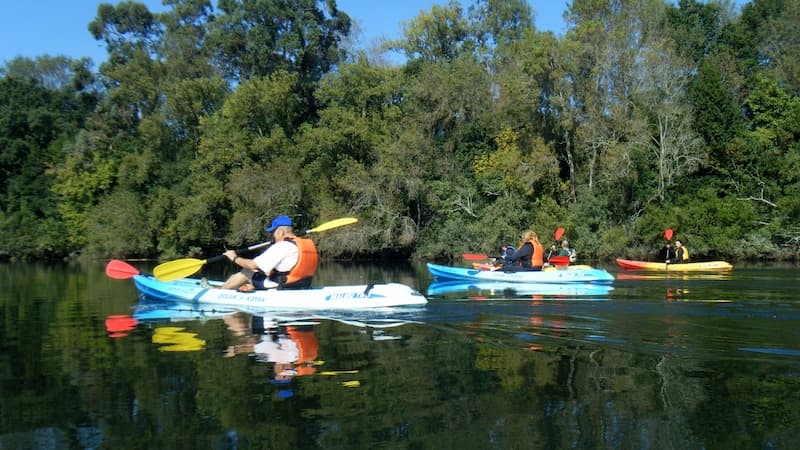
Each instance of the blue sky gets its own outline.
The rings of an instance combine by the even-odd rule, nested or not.
[[[96,17],[97,7],[100,3],[119,3],[118,0],[10,0],[1,2],[3,11],[0,20],[0,64],[19,56],[34,58],[46,54],[53,56],[64,55],[74,58],[88,56],[97,64],[105,59],[106,55],[102,44],[92,38],[86,26]],[[363,34],[358,41],[365,47],[377,37],[395,38],[399,36],[402,23],[429,9],[433,4],[446,4],[447,0],[337,0],[337,5],[359,24]],[[566,7],[567,0],[528,0],[536,13],[536,27],[542,30],[551,30],[560,35],[564,29],[562,14]],[[147,5],[152,12],[164,10],[161,0],[138,0]],[[462,0],[462,4],[471,4],[472,0]]]

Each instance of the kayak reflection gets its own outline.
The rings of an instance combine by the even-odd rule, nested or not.
[[[558,298],[569,297],[596,297],[600,299],[607,299],[609,294],[613,289],[612,285],[589,283],[567,283],[561,284],[549,283],[533,284],[494,282],[472,282],[460,280],[450,280],[442,281],[436,280],[427,287],[427,296],[446,296],[467,294],[471,296],[484,296],[496,298],[523,298],[527,299],[532,296],[540,297],[546,297],[550,296]]]
[[[618,281],[622,281],[631,280],[636,281],[659,280],[682,280],[686,281],[693,280],[731,280],[732,276],[731,272],[702,273],[692,272],[685,272],[681,273],[673,272],[650,272],[648,273],[620,273],[616,275]]]

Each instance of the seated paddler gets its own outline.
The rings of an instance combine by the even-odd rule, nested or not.
[[[318,255],[316,247],[311,239],[296,236],[291,218],[285,215],[279,215],[273,219],[272,224],[264,230],[273,234],[273,243],[264,252],[252,259],[242,257],[237,255],[235,250],[227,250],[224,255],[243,269],[239,272],[234,274],[222,285],[222,289],[238,289],[245,290],[251,286],[256,289],[295,289],[311,287],[312,278],[316,271],[318,263]]]

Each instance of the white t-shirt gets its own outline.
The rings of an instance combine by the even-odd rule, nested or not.
[[[262,272],[269,275],[273,269],[279,272],[288,272],[297,264],[299,256],[298,246],[291,242],[286,241],[282,241],[272,245],[263,253],[255,258],[254,261]]]
[[[287,336],[280,336],[275,341],[271,335],[262,335],[259,343],[254,345],[254,351],[257,355],[257,359],[264,362],[289,363],[293,363],[299,359],[299,349],[296,342]]]

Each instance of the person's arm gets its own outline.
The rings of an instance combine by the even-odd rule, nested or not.
[[[237,255],[236,250],[227,250],[224,254],[230,261],[239,266],[243,268],[257,271],[258,267],[254,259],[245,258]]]
[[[683,254],[683,249],[681,248],[675,252],[675,256],[673,258],[669,258],[665,261],[670,264],[673,264],[681,262]]]
[[[526,256],[531,257],[533,252],[532,245],[524,244],[516,253],[506,260],[506,264],[519,262],[518,261]]]

